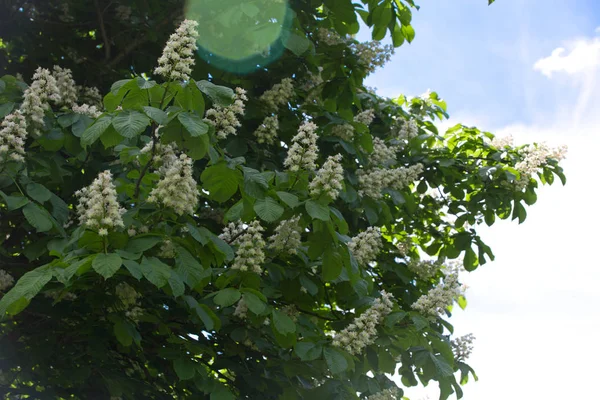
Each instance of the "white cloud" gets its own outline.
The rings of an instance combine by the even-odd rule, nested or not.
[[[534,70],[538,70],[547,77],[551,78],[554,72],[564,72],[570,75],[578,73],[600,66],[600,38],[593,38],[589,39],[580,39],[573,42],[569,47],[569,51],[563,47],[556,48],[548,57],[538,60],[534,65]],[[599,32],[600,27],[595,30]]]

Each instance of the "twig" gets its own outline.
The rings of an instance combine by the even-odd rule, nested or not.
[[[100,6],[99,5],[98,0],[94,0],[94,2],[98,17],[98,21],[100,26],[101,33],[103,38],[105,51],[105,58],[107,62],[110,58],[110,44],[106,31],[103,18],[103,11],[100,10]]]

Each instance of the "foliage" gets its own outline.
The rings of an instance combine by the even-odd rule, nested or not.
[[[413,1],[364,1],[362,6],[343,0],[292,2],[284,35],[271,46],[287,48],[277,60],[268,60],[248,76],[221,71],[199,59],[189,81],[156,81],[140,75],[114,82],[106,93],[98,115],[48,103],[38,135],[29,129],[23,159],[0,159],[0,267],[18,282],[0,298],[0,387],[8,396],[27,395],[31,398],[278,399],[379,399],[397,387],[387,374],[399,373],[404,387],[438,381],[442,400],[460,391],[474,370],[452,351],[451,302],[467,306],[457,284],[457,266],[448,260],[461,260],[468,272],[494,258],[491,250],[477,234],[477,225],[509,218],[525,220],[525,205],[535,204],[538,182],[552,184],[555,176],[565,181],[556,153],[546,152],[532,162],[533,146],[497,145],[492,134],[459,124],[440,134],[434,123],[447,117],[445,102],[434,92],[418,98],[384,99],[364,88],[363,81],[384,50],[345,37],[359,30],[359,16],[372,29],[374,40],[390,34],[396,47],[415,36],[410,24]],[[0,116],[19,115],[28,85],[8,74],[0,79]],[[25,57],[23,71],[29,71],[28,62],[50,56],[50,67],[58,53],[28,52],[34,39],[6,40],[7,57]],[[287,153],[294,146],[312,146],[318,168],[286,168]],[[438,291],[451,298],[432,315],[412,307],[422,297]],[[172,3],[147,1],[148,11],[132,2],[131,29],[140,29],[132,20],[144,11],[159,16]],[[266,143],[254,134],[266,118],[277,115],[276,140]],[[24,3],[40,20],[55,12],[56,2]],[[79,14],[97,15],[79,2],[66,2],[76,24],[86,24]],[[155,47],[151,61],[144,55],[134,71],[151,74],[159,54]],[[123,27],[117,18],[102,20],[112,33]],[[419,269],[419,260],[427,255],[440,261]],[[340,342],[365,339],[350,352]],[[300,130],[317,141],[292,140]],[[151,30],[156,22],[152,16],[140,24]],[[244,6],[245,18],[252,18],[253,7]],[[94,76],[78,67],[74,76]],[[116,40],[110,53],[127,45]],[[340,125],[346,130],[343,138],[334,134]],[[10,68],[19,69],[15,58]]]

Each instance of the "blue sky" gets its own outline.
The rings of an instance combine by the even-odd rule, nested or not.
[[[436,91],[448,102],[451,120],[441,125],[450,126],[459,122],[493,132],[500,136],[513,135],[516,143],[545,142],[555,145],[566,144],[570,150],[563,165],[569,181],[565,187],[557,185],[540,189],[538,203],[528,209],[528,217],[524,224],[504,221],[479,232],[496,253],[496,261],[462,277],[469,286],[467,311],[457,311],[452,319],[458,335],[473,332],[477,338],[470,362],[479,374],[480,382],[470,382],[465,388],[465,400],[598,399],[596,384],[600,349],[596,344],[600,330],[600,263],[593,252],[598,246],[600,216],[595,205],[599,195],[596,161],[600,144],[600,2],[596,0],[499,0],[488,8],[486,0],[423,0],[420,11],[414,13],[413,22],[417,34],[413,43],[401,47],[386,66],[369,77],[367,85],[378,88],[378,93],[391,97],[401,94],[420,95],[428,89]],[[434,384],[426,388],[408,388],[406,393],[412,400],[437,399],[439,392]],[[358,39],[367,39],[364,30]]]

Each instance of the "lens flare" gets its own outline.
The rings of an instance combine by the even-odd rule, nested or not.
[[[263,67],[281,56],[290,33],[289,29],[293,17],[286,0],[189,0],[186,9],[186,18],[195,20],[199,23],[198,53],[208,63],[220,69],[238,73],[249,73]]]

